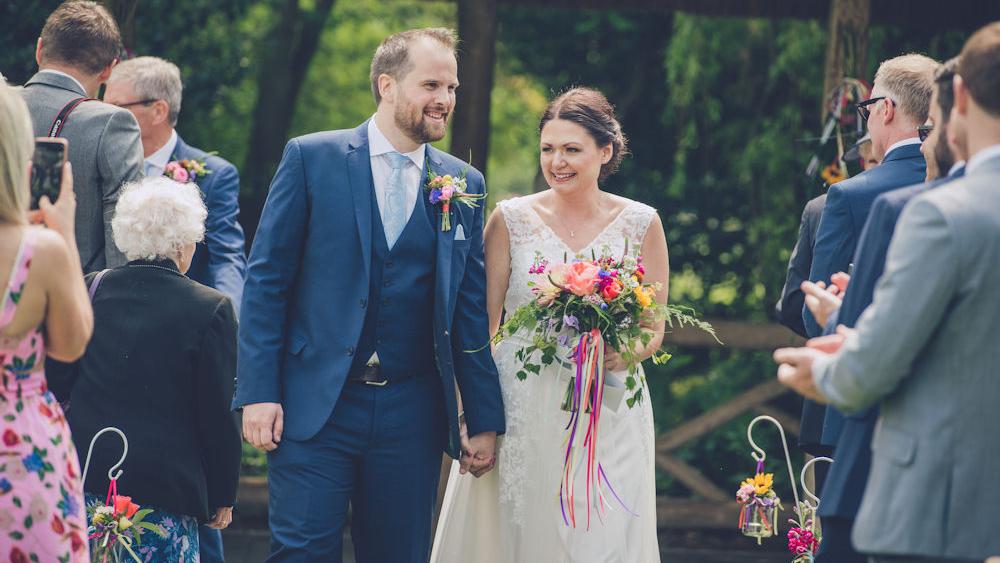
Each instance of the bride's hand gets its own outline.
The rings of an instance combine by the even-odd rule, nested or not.
[[[628,364],[620,353],[609,347],[605,347],[605,366],[606,370],[614,372],[627,370]]]

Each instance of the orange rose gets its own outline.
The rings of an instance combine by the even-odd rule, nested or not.
[[[116,514],[123,514],[127,517],[130,518],[139,510],[140,506],[132,502],[131,497],[127,496],[114,496],[114,508]]]
[[[615,299],[621,292],[623,288],[622,284],[618,280],[614,280],[603,287],[601,294],[605,301],[609,302]]]
[[[598,276],[600,270],[598,266],[588,262],[574,262],[562,270],[563,276],[562,283],[567,290],[579,296],[586,296],[594,293]]]

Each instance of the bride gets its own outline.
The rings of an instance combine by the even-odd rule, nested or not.
[[[508,429],[499,446],[497,469],[477,479],[460,473],[457,461],[452,468],[430,560],[437,563],[475,563],[643,562],[658,561],[654,469],[654,427],[647,389],[643,401],[631,409],[622,404],[616,412],[604,405],[599,429],[598,456],[617,495],[629,510],[615,502],[600,518],[592,505],[590,529],[581,514],[587,514],[586,495],[576,495],[576,528],[564,524],[559,497],[567,413],[560,409],[567,381],[556,376],[555,364],[521,382],[515,376],[519,366],[514,354],[524,342],[515,335],[497,345],[494,352],[502,387]],[[500,202],[485,228],[488,313],[491,333],[497,333],[503,311],[510,313],[534,298],[528,285],[529,271],[538,251],[553,264],[580,254],[589,257],[607,245],[618,256],[624,251],[626,238],[632,246],[640,240],[647,281],[663,284],[656,300],[666,304],[669,272],[667,247],[662,223],[652,207],[602,191],[598,185],[615,171],[626,152],[625,138],[608,100],[596,90],[575,87],[550,102],[540,121],[540,165],[550,190]],[[663,322],[649,328],[654,337],[637,357],[647,359],[662,343]],[[628,367],[619,355],[608,350],[606,368],[620,372]],[[574,488],[582,493],[586,488],[584,471],[578,473]]]

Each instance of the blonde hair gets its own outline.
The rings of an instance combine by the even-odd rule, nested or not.
[[[26,213],[30,200],[28,168],[33,149],[32,125],[26,105],[15,88],[0,83],[0,132],[0,180],[0,222],[8,222],[20,224],[26,223]]]
[[[115,244],[129,260],[146,259],[172,258],[186,245],[202,241],[204,236],[204,225],[207,213],[200,190],[196,184],[176,182],[164,176],[148,177],[124,186],[119,197],[112,222],[112,227]]]
[[[874,87],[883,89],[903,113],[912,120],[915,126],[927,121],[931,97],[934,87],[934,73],[940,63],[924,55],[913,53],[889,59],[881,63],[875,75]]]

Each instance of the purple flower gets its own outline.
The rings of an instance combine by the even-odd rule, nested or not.
[[[430,192],[429,196],[429,200],[432,205],[436,205],[441,200],[442,193],[440,189],[435,188]]]
[[[44,463],[38,453],[37,448],[33,453],[23,458],[22,462],[25,468],[26,469],[31,472],[35,472],[44,469]]]
[[[0,494],[4,494],[12,490],[12,486],[8,479],[4,478],[0,478]]]
[[[565,326],[573,328],[579,330],[579,325],[578,320],[575,316],[571,315],[565,315],[563,318],[563,323]]]
[[[557,341],[560,346],[564,347],[568,347],[570,344],[570,337],[567,335],[561,335],[557,337]]]

